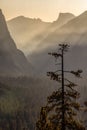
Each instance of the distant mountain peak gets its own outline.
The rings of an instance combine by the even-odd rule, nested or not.
[[[75,19],[75,15],[74,15],[71,13],[62,13],[60,12],[58,17],[56,21],[54,21],[54,24],[58,25],[59,27],[65,24],[69,21],[73,19],[74,17]]]
[[[71,13],[59,13],[59,17],[58,17],[57,21],[68,20],[70,20],[74,18],[76,16]]]
[[[61,28],[66,29],[70,32],[70,29],[72,31],[81,33],[87,31],[87,11],[86,11],[82,13],[78,16],[71,20],[65,25]]]
[[[21,15],[22,16],[18,16],[13,18],[9,20],[8,19],[8,23],[14,23],[12,22],[17,23],[21,23],[22,24],[26,22],[29,23],[29,22],[32,23],[30,22],[34,23],[38,23],[42,24],[40,23],[45,24],[51,24],[51,22],[47,22],[42,20],[42,19],[38,17],[36,18],[28,17]]]
[[[75,17],[75,15],[71,13],[67,12],[65,13],[61,12],[60,11],[59,16],[71,16]]]

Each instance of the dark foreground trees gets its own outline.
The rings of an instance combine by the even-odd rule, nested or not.
[[[36,130],[85,130],[85,129],[82,123],[79,118],[77,113],[80,111],[80,105],[77,101],[80,95],[78,91],[76,89],[77,84],[76,84],[69,80],[65,74],[68,73],[72,74],[79,78],[83,70],[71,71],[64,70],[64,55],[67,51],[69,47],[67,44],[60,44],[59,47],[58,52],[50,53],[49,54],[53,56],[61,62],[61,63],[58,63],[58,65],[60,64],[62,68],[54,72],[48,72],[47,75],[48,76],[53,80],[58,81],[56,82],[61,83],[61,88],[59,84],[58,90],[53,92],[52,95],[47,98],[47,104],[46,106],[41,108],[40,115],[39,119],[36,124]]]

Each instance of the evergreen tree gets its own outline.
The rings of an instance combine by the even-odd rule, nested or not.
[[[64,70],[64,53],[68,51],[69,45],[67,44],[59,44],[59,48],[57,54],[56,52],[50,53],[48,53],[61,61],[60,66],[61,64],[61,69],[54,72],[47,72],[47,77],[48,75],[51,79],[60,83],[62,87],[58,87],[58,90],[53,92],[52,95],[47,98],[47,104],[46,106],[41,108],[40,117],[36,124],[36,130],[85,130],[85,128],[82,123],[78,117],[77,113],[80,111],[80,105],[77,101],[80,95],[78,91],[74,88],[78,85],[66,78],[65,73],[69,73],[74,75],[79,78],[83,70],[71,71]]]

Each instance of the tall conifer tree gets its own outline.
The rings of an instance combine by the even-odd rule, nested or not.
[[[60,66],[61,64],[61,69],[54,72],[47,72],[47,77],[48,75],[51,79],[52,80],[59,82],[61,85],[61,87],[58,87],[58,90],[53,92],[52,95],[47,98],[47,104],[46,106],[41,108],[40,115],[39,119],[36,124],[36,130],[85,130],[85,128],[82,123],[78,117],[77,113],[80,111],[80,105],[77,101],[80,95],[78,91],[74,88],[78,85],[66,78],[65,73],[69,73],[74,75],[79,78],[83,70],[71,71],[64,70],[64,56],[67,51],[68,51],[69,45],[67,44],[59,44],[59,47],[58,52],[49,53],[49,55],[51,55],[55,57],[55,58],[60,60],[61,61]]]

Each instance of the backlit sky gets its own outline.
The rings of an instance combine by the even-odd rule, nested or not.
[[[38,17],[45,21],[53,21],[57,19],[59,13],[61,12],[65,13],[63,12],[70,12],[76,14],[74,15],[78,15],[86,10],[87,10],[87,0],[0,0],[0,8],[2,9],[5,16],[7,20],[17,16],[22,15],[28,17],[34,18],[38,18]]]

